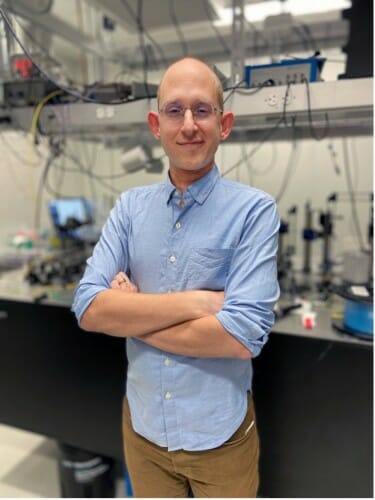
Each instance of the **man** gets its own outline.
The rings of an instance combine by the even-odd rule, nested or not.
[[[215,153],[220,142],[228,137],[234,121],[233,113],[223,111],[223,94],[220,82],[210,67],[198,58],[186,57],[170,65],[164,75],[158,89],[158,112],[148,112],[148,123],[154,137],[160,141],[169,159],[169,174],[164,183],[129,190],[122,194],[112,211],[77,290],[73,308],[83,329],[127,338],[128,371],[123,420],[125,456],[135,496],[142,497],[186,497],[190,490],[196,497],[255,497],[258,485],[258,439],[251,393],[252,357],[258,355],[273,324],[273,306],[278,297],[276,261],[279,219],[273,198],[258,190],[221,178],[215,163]]]

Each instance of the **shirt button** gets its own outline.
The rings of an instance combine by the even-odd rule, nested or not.
[[[168,358],[167,357],[164,361],[164,365],[167,366],[171,365],[170,364],[170,359]]]
[[[176,261],[176,257],[173,255],[169,257],[169,261],[172,263],[174,263]]]
[[[170,399],[171,397],[171,393],[169,392],[168,391],[165,395],[165,399]]]
[[[181,223],[179,222],[177,222],[175,226],[177,230],[178,229],[181,227]]]

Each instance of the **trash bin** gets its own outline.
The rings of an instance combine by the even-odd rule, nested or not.
[[[103,456],[62,443],[58,444],[58,465],[61,494],[61,498],[93,498],[106,497],[113,498],[115,495],[115,460],[109,457]]]

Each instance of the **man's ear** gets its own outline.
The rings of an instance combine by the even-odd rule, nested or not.
[[[153,136],[158,140],[160,140],[159,116],[156,112],[150,111],[147,116],[147,119],[149,127]]]
[[[234,114],[231,112],[225,112],[222,117],[221,120],[221,130],[220,137],[223,142],[229,135],[232,129],[234,122]]]

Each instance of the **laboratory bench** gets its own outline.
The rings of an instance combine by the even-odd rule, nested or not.
[[[293,313],[277,322],[260,356],[254,359],[254,393],[261,444],[260,473],[261,480],[259,495],[265,497],[373,497],[372,380],[372,343],[339,333],[331,328],[329,310],[318,311],[316,328],[303,330],[300,316]],[[67,304],[4,297],[0,302],[0,422],[44,435],[85,450],[122,460],[121,408],[126,378],[126,347],[123,339],[81,331]]]
[[[322,498],[373,497],[373,349],[371,340],[362,340],[338,331],[331,326],[331,314],[337,310],[337,302],[333,309],[323,307],[317,311],[316,326],[310,330],[304,329],[300,314],[291,314],[276,322],[268,342],[264,347],[260,356],[254,360],[254,392],[261,443],[260,469],[261,473],[260,495],[265,497]]]

